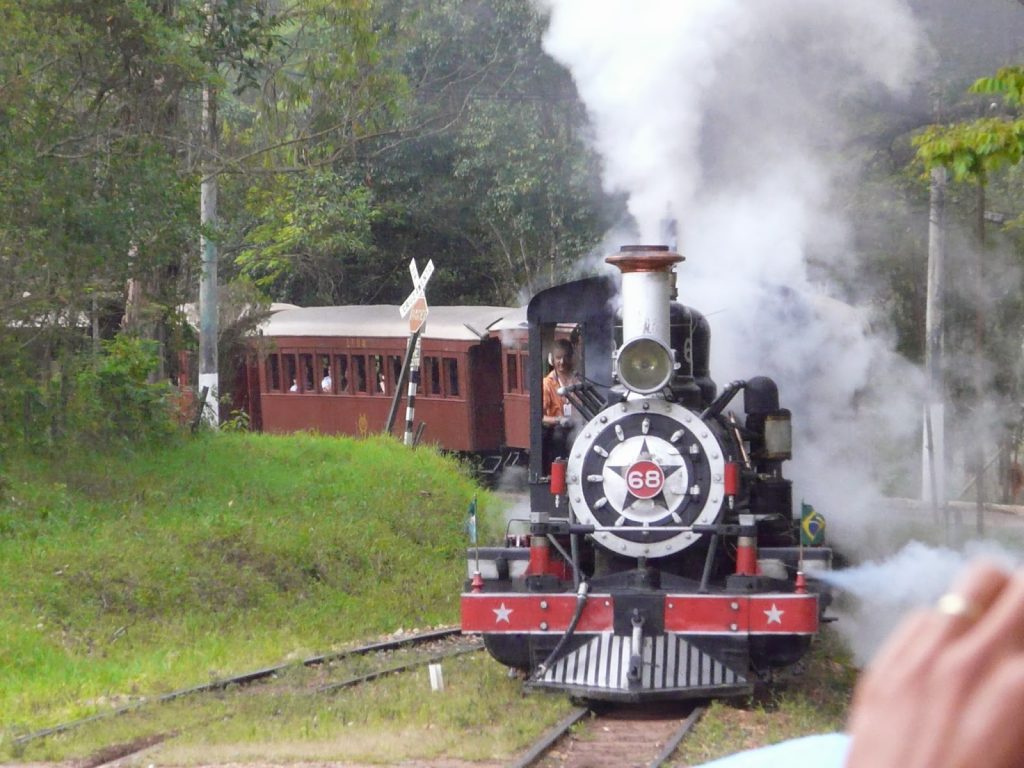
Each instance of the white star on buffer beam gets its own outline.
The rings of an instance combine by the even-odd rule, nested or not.
[[[513,611],[513,609],[506,608],[503,602],[502,602],[499,608],[491,610],[496,614],[496,623],[499,623],[503,621],[510,624],[510,615]]]
[[[763,611],[767,618],[767,624],[777,623],[781,625],[781,618],[785,611],[780,610],[773,602],[771,609]]]

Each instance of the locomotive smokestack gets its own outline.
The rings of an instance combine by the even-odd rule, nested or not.
[[[635,245],[622,247],[619,252],[606,258],[606,262],[619,268],[622,273],[622,316],[624,341],[643,336],[654,338],[666,347],[670,347],[670,303],[672,296],[672,266],[684,260],[682,256],[663,245]]]

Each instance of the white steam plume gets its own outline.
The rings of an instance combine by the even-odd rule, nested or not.
[[[664,243],[672,222],[679,242],[671,242],[688,260],[678,268],[680,299],[706,313],[712,326],[712,372],[719,384],[764,373],[777,379],[783,404],[794,412],[794,489],[827,516],[831,541],[850,556],[875,559],[826,577],[839,591],[840,627],[860,661],[868,659],[894,624],[911,608],[932,604],[967,560],[983,554],[1013,566],[1023,559],[991,545],[969,544],[962,553],[915,543],[899,548],[909,529],[940,526],[926,514],[915,519],[883,502],[882,483],[918,469],[921,372],[894,353],[891,341],[872,329],[868,312],[831,299],[823,277],[854,260],[851,233],[862,223],[845,219],[835,192],[858,171],[844,115],[851,103],[904,93],[930,53],[905,0],[775,0],[767,3],[721,0],[537,0],[551,14],[545,49],[570,69],[590,115],[608,192],[625,194],[637,228],[631,237],[610,236],[601,249],[603,257],[627,242]]]
[[[831,102],[873,83],[895,90],[907,87],[920,42],[912,17],[899,0],[866,0],[853,4],[816,0],[780,0],[770,3],[746,3],[735,0],[542,0],[541,6],[550,11],[550,26],[544,42],[547,52],[570,68],[597,131],[597,146],[605,160],[605,187],[611,192],[626,192],[642,238],[660,236],[660,224],[668,214],[686,223],[694,203],[706,199],[706,169],[701,144],[723,137],[733,150],[732,165],[743,174],[765,167],[796,170],[791,162],[805,156],[803,143],[824,148],[836,126],[823,97]],[[817,190],[796,195],[809,202]]]
[[[869,332],[866,316],[830,298],[814,277],[850,257],[851,223],[844,220],[832,198],[838,181],[851,171],[843,160],[846,126],[841,118],[842,106],[871,92],[898,93],[909,86],[925,46],[905,1],[883,0],[837,3],[832,0],[776,0],[768,4],[735,0],[537,0],[551,16],[544,49],[570,69],[590,115],[608,192],[625,193],[641,242],[664,243],[668,222],[675,222],[679,250],[688,260],[678,268],[680,299],[708,314],[712,329],[712,374],[721,385],[732,379],[767,374],[778,381],[783,405],[794,411],[795,455],[791,470],[798,494],[815,503],[848,548],[854,548],[881,496],[870,459],[893,466],[897,453],[915,467],[920,458],[906,450],[919,430],[918,371],[893,354],[887,340]]]
[[[968,562],[976,558],[985,558],[1009,570],[1020,565],[1020,556],[991,543],[970,542],[962,552],[911,542],[887,560],[866,562],[850,569],[822,574],[822,578],[840,591],[835,612],[839,617],[838,627],[847,639],[858,663],[863,664],[871,658],[879,645],[899,621],[912,609],[931,606],[946,591]]]

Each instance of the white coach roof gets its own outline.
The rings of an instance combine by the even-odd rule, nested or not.
[[[409,336],[409,319],[401,318],[398,305],[364,305],[360,306],[328,306],[284,309],[275,313],[260,326],[260,332],[266,337],[331,337],[342,336],[388,338]],[[494,329],[503,318],[512,316],[521,310],[515,308],[488,306],[430,306],[422,338],[445,340],[477,341]]]

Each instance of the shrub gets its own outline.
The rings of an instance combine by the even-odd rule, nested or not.
[[[136,441],[168,436],[176,429],[169,401],[170,387],[165,383],[151,383],[148,377],[158,369],[158,349],[157,342],[135,338],[123,334],[103,343],[100,355],[84,355],[73,377],[72,390],[66,400],[68,437],[75,441],[110,440]]]

